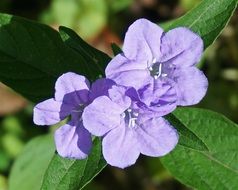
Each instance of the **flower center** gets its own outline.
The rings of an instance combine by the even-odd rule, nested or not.
[[[78,107],[72,110],[73,113],[82,113],[85,107],[85,105],[83,104],[79,104]]]
[[[130,109],[128,109],[124,112],[122,116],[125,120],[126,124],[128,124],[129,129],[130,128],[132,128],[136,127],[136,121],[138,117],[139,113],[136,112],[129,108]]]
[[[171,74],[171,73],[175,68],[176,67],[172,64],[167,64],[159,62],[154,58],[151,65],[148,68],[149,72],[150,70],[150,75],[156,79],[157,79],[161,77],[166,77]]]
[[[77,117],[81,122],[82,120],[82,118],[81,118],[83,111],[85,107],[85,105],[83,104],[79,104],[78,106],[71,111],[71,115],[70,116],[72,120],[72,118],[76,119]]]

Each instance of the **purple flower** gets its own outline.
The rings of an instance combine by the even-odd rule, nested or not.
[[[121,85],[134,87],[138,90],[148,84],[154,87],[154,83],[166,83],[175,89],[177,98],[177,105],[192,105],[198,103],[204,96],[207,90],[208,82],[203,72],[196,68],[195,66],[201,58],[203,50],[203,41],[199,36],[188,29],[183,27],[176,28],[165,33],[163,31],[160,27],[145,19],[139,19],[130,26],[126,34],[122,53],[116,56],[108,65],[106,69],[106,76]]]
[[[60,127],[55,133],[55,140],[56,148],[59,154],[63,157],[82,159],[86,157],[89,153],[92,146],[91,134],[85,129],[83,125],[81,116],[85,106],[92,102],[96,97],[103,95],[107,95],[107,89],[111,87],[115,83],[108,79],[100,79],[93,83],[90,91],[90,85],[88,80],[84,76],[78,75],[74,73],[69,72],[64,74],[57,79],[55,86],[55,97],[44,101],[38,104],[34,108],[34,114],[33,119],[35,124],[40,125],[53,125],[70,116],[70,119],[68,123]]]
[[[137,94],[137,99],[141,102],[143,102],[144,106],[145,107],[150,110],[152,115],[157,116],[163,116],[169,113],[170,113],[176,108],[177,104],[177,94],[175,88],[167,81],[161,80],[157,80],[148,84],[136,91],[134,88],[130,88],[129,92],[134,92],[134,94]]]
[[[155,115],[151,107],[147,107],[144,103],[140,101],[139,93],[132,88],[127,89],[125,87],[113,85],[108,91],[108,96],[101,96],[97,98],[85,108],[82,117],[85,128],[91,133],[96,136],[103,137],[102,145],[103,147],[103,155],[108,164],[122,168],[127,167],[135,163],[140,154],[142,154],[155,157],[162,156],[170,152],[176,145],[178,141],[178,136],[176,131],[166,120],[159,116],[159,112]],[[159,96],[163,96],[162,92]],[[161,112],[162,116],[163,112]]]

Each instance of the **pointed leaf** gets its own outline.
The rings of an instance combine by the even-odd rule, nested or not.
[[[111,47],[113,51],[114,56],[116,56],[118,54],[122,53],[122,49],[115,43],[111,43]]]
[[[179,134],[179,145],[184,146],[188,148],[199,150],[203,150],[204,151],[208,150],[207,146],[204,143],[199,137],[188,128],[188,126],[184,125],[174,114],[170,114],[165,117],[170,123],[170,124],[176,128]]]
[[[169,154],[161,159],[164,166],[178,179],[183,183],[196,189],[201,190],[213,189],[216,190],[230,190],[237,189],[238,185],[238,153],[237,149],[238,139],[238,126],[234,123],[220,114],[201,109],[187,108],[179,109],[175,112],[175,116],[197,136],[204,142],[208,148],[208,151],[204,151],[192,149],[191,148],[179,145]]]
[[[36,102],[52,97],[54,90],[54,84],[57,78],[63,73],[71,71],[84,75],[92,80],[103,74],[103,69],[110,58],[105,54],[91,47],[82,40],[77,42],[79,47],[82,45],[84,52],[90,52],[92,48],[93,57],[86,57],[85,53],[77,52],[64,43],[59,34],[59,33],[48,26],[34,22],[28,20],[20,17],[4,14],[0,14],[0,81],[1,81],[15,90],[30,100]]]
[[[57,153],[52,159],[44,176],[43,182],[40,190],[66,190],[68,189],[73,190],[77,190],[81,189],[91,181],[106,165],[106,163],[102,157],[101,152],[101,141],[97,137],[94,141],[94,146],[92,152],[89,157],[83,160],[76,160],[64,159],[60,157]]]
[[[88,62],[87,66],[85,63],[85,67],[89,67],[89,68],[93,74],[92,73],[91,79],[95,79],[98,78],[99,75],[104,75],[104,71],[108,63],[110,62],[111,58],[106,54],[100,51],[86,43],[81,37],[76,34],[73,30],[63,26],[60,26],[59,31],[62,38],[66,45],[67,45],[83,57]],[[91,66],[90,68],[90,65],[93,65],[93,67]],[[96,76],[95,73],[98,73]]]
[[[55,151],[55,147],[54,145],[52,136],[48,135],[44,136],[40,136],[30,141],[25,147],[22,153],[17,159],[14,164],[10,174],[9,183],[9,190],[40,190],[41,185],[43,178],[45,172]]]
[[[183,16],[177,19],[167,23],[161,25],[166,30],[181,26],[187,27],[189,28],[201,36],[204,41],[205,47],[206,48],[215,41],[215,40],[220,34],[229,21],[235,10],[237,6],[238,1],[236,0],[203,0],[200,4]]]

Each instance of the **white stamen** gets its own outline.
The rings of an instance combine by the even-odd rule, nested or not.
[[[131,128],[135,127],[136,126],[136,122],[137,118],[139,115],[139,113],[135,112],[130,108],[128,109],[123,113],[120,115],[126,120],[124,121],[128,122],[128,127]]]
[[[167,75],[168,74],[164,73],[160,76],[165,77],[167,77]]]
[[[127,116],[125,115],[127,114],[123,113],[121,114],[122,118],[125,118]]]
[[[152,60],[152,64],[156,63],[157,59],[156,61],[156,58],[153,58]]]
[[[160,62],[159,66],[158,77],[161,76],[162,72],[162,64]]]
[[[129,127],[134,127],[136,123],[136,119],[138,118],[131,118],[129,121]]]

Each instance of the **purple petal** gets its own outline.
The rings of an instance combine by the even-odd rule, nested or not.
[[[161,38],[163,31],[159,26],[145,19],[140,19],[136,21],[129,27],[129,28],[126,34],[124,42],[123,51],[126,57],[132,60],[146,60],[150,62],[155,58],[158,60],[161,56],[160,49]]]
[[[121,86],[114,86],[108,91],[109,95],[108,95],[109,97],[112,101],[113,102],[120,106],[122,110],[125,110],[130,107],[131,103],[131,99],[127,96],[125,94],[127,89],[125,87]]]
[[[70,114],[70,107],[65,107],[62,111],[61,109],[62,103],[60,102],[58,102],[53,99],[48,99],[38,104],[34,107],[33,114],[33,120],[35,124],[40,125],[51,125],[55,124],[59,122]]]
[[[83,127],[82,123],[80,123],[76,126],[73,126],[69,124],[64,125],[57,129],[55,133],[55,139],[56,147],[57,151],[60,156],[68,158],[83,159],[87,157],[90,152],[92,146],[92,142],[90,133]]]
[[[126,96],[130,97],[130,99],[134,102],[136,102],[141,101],[138,90],[134,89],[136,88],[131,87],[129,88],[127,88],[127,90],[125,94]]]
[[[125,127],[125,126],[122,125],[110,131],[103,139],[102,145],[103,147],[103,155],[108,164],[121,168],[124,168],[134,164],[139,156],[140,152],[139,152],[137,144],[137,140],[135,137],[134,131],[131,129]]]
[[[109,63],[106,69],[106,75],[109,75],[126,71],[135,70],[142,70],[147,69],[148,65],[147,61],[143,61],[131,60],[126,57],[122,54],[119,54],[113,58]]]
[[[108,91],[114,84],[115,86],[115,82],[109,79],[106,79],[102,78],[104,79],[99,79],[94,82],[91,87],[90,94],[90,101],[92,101],[96,98],[100,96],[104,96],[102,95],[108,96]]]
[[[188,29],[186,28],[180,27],[171,30],[165,34],[162,38],[162,42],[161,46],[162,58],[159,60],[162,62],[168,62],[179,67],[191,66],[197,64],[200,60],[202,55],[203,49],[203,42],[200,36]]]
[[[174,76],[173,76],[176,83],[176,88],[177,92],[178,100],[177,104],[180,105],[184,106],[193,105],[199,103],[204,96],[205,96],[208,86],[208,81],[204,73],[195,67],[187,67],[189,68],[179,69],[175,71]]]
[[[56,82],[55,87],[56,92],[55,93],[55,97],[56,101],[60,101],[65,103],[66,104],[76,105],[83,104],[87,102],[88,102],[89,85],[89,81],[83,76],[70,72],[69,72],[62,75],[58,78]]]
[[[137,89],[148,83],[151,79],[149,70],[147,69],[148,65],[149,64],[145,61],[135,61],[129,60],[125,57],[124,56],[119,54],[114,58],[111,61],[108,65],[105,71],[106,75],[106,77],[111,79],[115,81],[117,84],[125,86],[133,87]]]
[[[150,114],[154,114],[157,116],[163,116],[171,112],[176,108],[176,104],[177,98],[176,89],[172,86],[168,80],[162,80],[159,79],[155,80],[151,83],[138,91],[140,96],[140,101],[145,103],[148,107],[148,111],[153,112]]]
[[[156,157],[161,156],[168,154],[171,150],[173,150],[178,142],[178,135],[176,130],[165,120],[161,117],[160,118],[156,118],[148,120],[135,129],[136,131],[136,137],[138,140],[138,146],[141,153],[145,155],[150,156]]]
[[[119,125],[120,123],[120,115],[124,110],[118,105],[110,100],[107,96],[101,96],[97,98],[90,104],[85,108],[82,116],[83,120],[83,123],[86,129],[91,133],[96,136],[102,136],[112,129]]]

